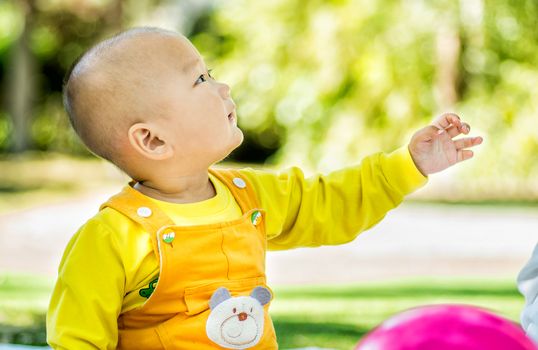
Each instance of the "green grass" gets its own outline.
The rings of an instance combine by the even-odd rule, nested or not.
[[[279,288],[275,290],[276,298],[272,305],[272,314],[280,345],[284,349],[296,347],[316,346],[337,349],[351,349],[362,336],[382,321],[401,311],[421,305],[444,303],[463,303],[481,306],[513,320],[517,320],[523,304],[522,298],[517,291],[513,281],[469,281],[465,280],[449,281],[418,280],[374,285],[368,284],[361,286],[309,287]]]
[[[315,346],[336,349],[351,349],[363,335],[385,319],[403,310],[420,305],[443,303],[465,303],[484,307],[513,320],[517,320],[523,304],[522,298],[516,290],[514,282],[509,280],[437,280],[426,279],[391,283],[342,286],[320,286],[278,287],[274,289],[276,298],[270,306],[281,349],[287,349],[297,347]],[[24,344],[43,345],[45,341],[44,319],[52,284],[49,279],[30,276],[8,275],[0,276],[0,342],[10,342]]]
[[[8,343],[38,345],[46,345],[45,326],[45,314],[48,304],[49,297],[52,289],[52,281],[47,278],[34,276],[5,274],[0,276],[0,343]]]

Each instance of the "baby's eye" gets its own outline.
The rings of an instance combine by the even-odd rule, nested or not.
[[[206,74],[201,74],[195,82],[195,85],[208,81],[209,79],[214,80],[213,76],[211,75],[212,69],[208,69]]]
[[[233,313],[235,314],[237,310],[235,309],[237,308],[233,308]]]
[[[206,82],[207,80],[207,79],[204,74],[203,74],[199,76],[195,83],[195,85],[196,85],[200,83]]]

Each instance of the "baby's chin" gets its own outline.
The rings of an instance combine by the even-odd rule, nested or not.
[[[239,138],[237,145],[233,148],[235,149],[242,145],[242,144],[244,140],[244,136],[242,130],[237,127],[237,128],[239,135],[238,140]]]
[[[241,146],[244,140],[244,137],[242,132],[238,127],[239,134],[236,143],[231,146],[229,150],[223,158],[219,160],[219,162],[225,159],[230,156],[230,154],[234,152],[235,150]]]

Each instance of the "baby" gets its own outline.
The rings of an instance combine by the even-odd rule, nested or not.
[[[521,322],[523,327],[529,336],[538,344],[538,244],[534,250],[531,258],[519,274],[517,281],[520,292],[525,296],[525,306],[521,316]]]
[[[214,169],[213,165],[229,155],[243,140],[229,86],[212,78],[199,52],[186,38],[176,33],[154,28],[136,28],[124,32],[93,47],[76,62],[65,83],[65,105],[74,129],[92,152],[116,165],[133,179],[123,190],[102,205],[99,212],[82,226],[66,247],[47,315],[48,342],[54,349],[278,349],[277,340],[268,309],[274,294],[265,282],[265,251],[274,250],[341,244],[349,241],[378,222],[408,194],[425,184],[428,175],[445,169],[474,155],[468,148],[482,143],[481,137],[452,138],[470,131],[470,127],[454,114],[441,115],[433,124],[416,132],[408,145],[390,154],[379,153],[365,158],[360,164],[326,175],[306,178],[297,167],[279,174],[250,169],[234,170]]]

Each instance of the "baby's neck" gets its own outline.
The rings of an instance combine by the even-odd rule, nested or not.
[[[198,202],[212,198],[216,195],[215,189],[208,176],[207,172],[199,174],[174,177],[160,178],[156,180],[148,180],[137,182],[133,187],[140,192],[145,195],[158,200],[181,204]]]

